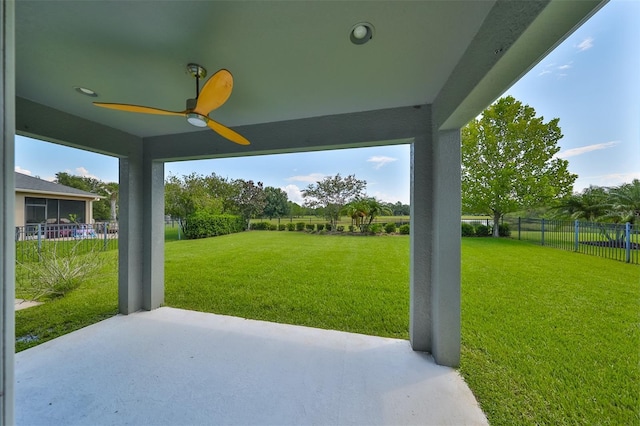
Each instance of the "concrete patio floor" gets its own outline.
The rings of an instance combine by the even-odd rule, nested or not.
[[[436,365],[430,355],[411,351],[408,341],[243,319],[163,307],[153,311],[115,317],[16,354],[16,424],[21,425],[177,425],[216,424],[339,425],[412,424],[443,425],[488,424],[470,390],[455,370]]]

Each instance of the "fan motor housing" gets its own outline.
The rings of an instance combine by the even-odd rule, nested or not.
[[[196,108],[197,100],[198,99],[193,98],[191,99],[187,99],[186,104],[186,110],[188,111],[192,111]]]

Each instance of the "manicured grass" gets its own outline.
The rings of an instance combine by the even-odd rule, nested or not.
[[[170,306],[264,320],[393,337],[407,338],[409,238],[399,236],[348,236],[314,235],[301,232],[252,231],[239,234],[201,240],[172,242],[167,244],[165,258],[166,303]]]
[[[462,240],[462,360],[460,370],[493,424],[640,424],[640,267],[620,262],[543,247],[509,239],[471,238]],[[407,338],[409,237],[403,236],[338,236],[288,232],[256,231],[201,240],[176,241],[176,232],[167,234],[165,261],[166,304],[175,307],[375,335]],[[80,288],[58,301],[16,313],[17,336],[38,335],[40,341],[113,315],[116,310],[116,276]],[[31,328],[23,323],[31,320]]]
[[[461,372],[474,392],[492,424],[638,424],[640,420],[640,334],[638,325],[640,300],[640,268],[610,260],[524,244],[514,240],[463,239],[462,334],[463,338]]]

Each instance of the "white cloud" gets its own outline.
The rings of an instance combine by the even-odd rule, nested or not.
[[[289,185],[279,188],[286,192],[288,197],[289,201],[302,205],[304,201],[301,190],[299,187],[293,184],[289,184]]]
[[[640,172],[629,172],[625,173],[617,173],[595,176],[579,177],[574,184],[574,192],[580,192],[591,185],[603,187],[611,187],[618,186],[622,184],[629,183],[635,179],[640,179]]]
[[[564,64],[566,65],[559,66],[558,69],[561,70],[565,70],[571,68],[571,65],[569,64]]]
[[[19,166],[16,165],[14,169],[15,171],[16,172],[27,175],[32,175],[32,173],[30,170],[24,169]]]
[[[584,51],[590,49],[592,46],[593,48],[593,43],[594,39],[591,37],[587,37],[587,38],[577,45],[576,48],[580,51]]]
[[[603,143],[596,144],[570,149],[557,153],[555,157],[562,158],[567,158],[576,156],[584,154],[593,151],[607,149],[613,147],[619,143],[619,141],[611,141]]]
[[[403,197],[399,194],[391,194],[384,192],[380,191],[376,191],[370,196],[372,196],[381,201],[394,204],[398,201],[400,201],[404,204],[408,204],[409,202],[407,200],[403,200]]]
[[[91,178],[95,179],[100,180],[98,177],[92,174],[85,168],[81,166],[76,168],[75,171],[79,176]]]
[[[552,72],[549,70],[544,70],[538,74],[538,76],[542,76],[547,74],[551,74]]]
[[[322,179],[326,177],[326,175],[321,173],[312,173],[308,175],[298,175],[287,178],[286,180],[292,182],[302,182],[315,183],[322,180]]]
[[[392,162],[397,161],[397,158],[390,157],[384,156],[372,156],[366,161],[374,163],[374,167],[375,169],[379,169],[388,163]]]

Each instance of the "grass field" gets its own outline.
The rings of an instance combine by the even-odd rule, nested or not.
[[[493,424],[640,424],[640,331],[638,326],[640,299],[640,267],[580,254],[527,245],[511,240],[463,239],[462,327],[462,362],[461,371]]]
[[[640,384],[640,267],[505,239],[462,239],[462,360],[460,370],[493,424],[639,424]],[[256,231],[204,240],[177,241],[177,230],[167,232],[166,257],[166,304],[175,307],[407,339],[408,311],[408,236],[371,237],[314,235],[304,233]],[[116,310],[116,276],[107,272],[97,280],[76,290],[67,297],[16,313],[18,350],[113,315]],[[103,254],[115,258],[115,252]]]

